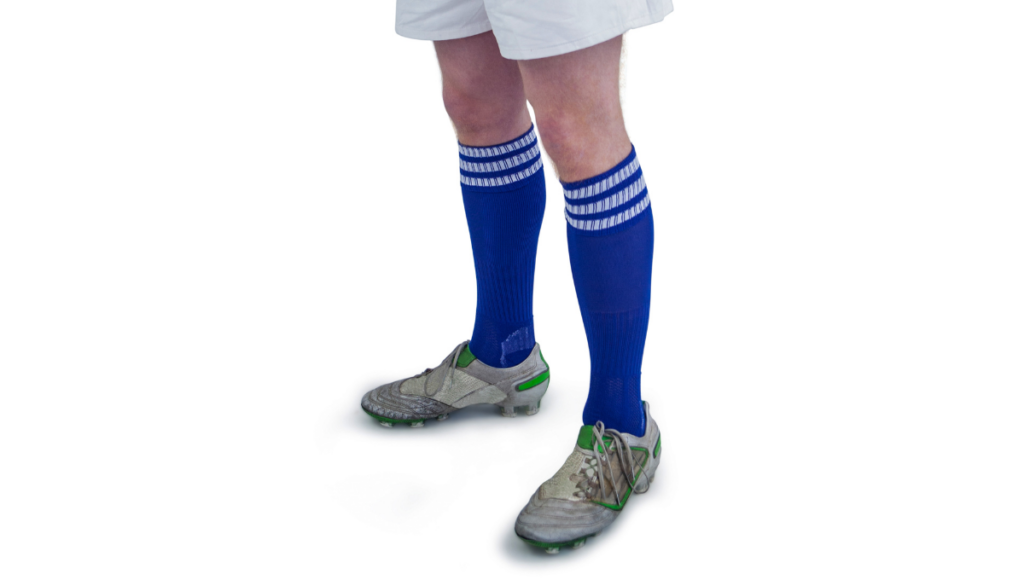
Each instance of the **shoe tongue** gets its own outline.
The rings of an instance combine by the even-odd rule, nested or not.
[[[577,441],[577,445],[583,449],[588,450],[593,450],[594,446],[594,440],[593,425],[585,425],[580,428]],[[611,443],[611,438],[607,437],[604,437],[602,442],[606,445]],[[604,446],[599,444],[599,450],[604,452]]]

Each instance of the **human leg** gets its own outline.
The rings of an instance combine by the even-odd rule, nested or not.
[[[532,294],[537,243],[544,207],[544,176],[536,137],[531,125],[517,63],[502,58],[490,32],[465,38],[435,42],[442,74],[444,102],[457,133],[463,200],[472,244],[477,280],[476,318],[471,342],[460,345],[437,367],[419,375],[376,388],[363,396],[363,409],[387,427],[397,422],[420,426],[426,418],[446,418],[450,412],[470,405],[496,404],[506,416],[515,416],[517,408],[534,414],[548,386],[548,368],[533,337]]]
[[[464,205],[472,242],[477,281],[476,316],[470,350],[486,364],[503,368],[519,364],[529,353],[535,342],[532,315],[532,295],[537,243],[545,202],[544,178],[539,149],[531,125],[522,80],[516,63],[501,57],[493,35],[488,32],[472,37],[435,43],[442,74],[444,103],[459,137],[461,178]]]
[[[642,493],[648,489],[661,460],[661,434],[640,394],[640,371],[649,315],[653,242],[653,223],[645,181],[623,123],[618,91],[618,73],[621,37],[561,56],[520,62],[526,93],[535,110],[540,134],[561,178],[566,200],[567,234],[573,277],[590,351],[591,363],[590,388],[576,447],[561,469],[535,492],[516,520],[515,531],[524,541],[554,553],[567,546],[577,547],[615,521],[633,492]]]
[[[586,49],[553,57],[519,62],[526,93],[535,110],[539,132],[565,188],[567,232],[572,270],[591,355],[590,389],[583,419],[587,426],[602,421],[607,427],[639,436],[645,432],[644,412],[640,396],[640,371],[649,315],[651,270],[653,251],[653,222],[643,175],[624,126],[619,98],[619,66],[622,41],[619,37]]]

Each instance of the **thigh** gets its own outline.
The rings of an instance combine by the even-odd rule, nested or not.
[[[467,92],[472,92],[474,96],[484,99],[501,99],[510,94],[523,95],[522,80],[517,62],[502,57],[494,36],[490,31],[469,37],[434,42],[445,88]]]
[[[545,58],[517,61],[528,97],[535,107],[550,108],[597,108],[606,113],[618,111],[620,106],[619,91],[619,80],[623,38],[619,36],[593,46],[564,54]]]

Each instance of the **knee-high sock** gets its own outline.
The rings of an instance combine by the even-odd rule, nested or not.
[[[511,367],[525,360],[535,343],[532,310],[533,285],[537,245],[545,204],[545,188],[542,162],[535,132],[532,127],[527,133],[509,142],[487,147],[459,146],[463,199],[472,244],[477,282],[477,299],[475,325],[469,348],[476,357],[486,364],[497,367]]]
[[[590,389],[583,416],[584,424],[593,424],[600,419],[608,428],[643,436],[645,423],[640,394],[641,365],[649,317],[652,261],[654,238],[652,213],[646,185],[634,149],[625,159],[607,172],[579,182],[563,183],[566,201],[567,236],[573,277],[587,337],[591,361]]]

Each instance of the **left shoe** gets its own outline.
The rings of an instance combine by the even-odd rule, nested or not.
[[[633,492],[643,493],[648,490],[661,459],[660,429],[650,415],[649,403],[643,402],[647,430],[642,438],[607,428],[599,421],[594,425],[585,425],[580,430],[575,448],[562,467],[553,477],[540,486],[520,513],[515,524],[515,533],[527,543],[544,549],[549,553],[556,553],[563,547],[581,547],[589,537],[601,532],[616,519]]]
[[[535,344],[527,358],[516,366],[505,368],[492,367],[479,360],[469,349],[469,340],[460,344],[436,368],[429,368],[417,375],[372,389],[363,396],[361,404],[364,411],[385,427],[391,427],[395,424],[407,424],[413,427],[422,427],[427,419],[446,420],[451,413],[473,405],[492,404],[500,408],[503,416],[516,418],[518,409],[531,416],[539,411],[541,400],[550,385],[550,370],[541,353],[539,344]]]

